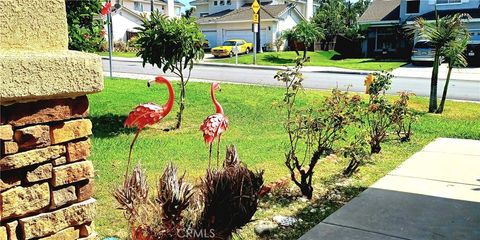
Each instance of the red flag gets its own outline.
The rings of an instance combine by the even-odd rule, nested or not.
[[[106,2],[106,3],[102,9],[101,11],[101,15],[107,15],[110,11],[111,6],[111,2]]]

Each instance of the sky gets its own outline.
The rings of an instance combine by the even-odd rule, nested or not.
[[[179,1],[184,4],[185,4],[185,6],[182,10],[182,12],[183,12],[191,7],[190,2],[193,0],[177,0]],[[359,0],[357,0],[348,0],[351,2],[355,2]]]

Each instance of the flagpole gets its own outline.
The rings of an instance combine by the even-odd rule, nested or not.
[[[109,66],[110,78],[114,77],[113,76],[112,67],[112,58],[113,46],[112,41],[113,43],[113,36],[112,21],[111,12],[109,8],[107,16],[108,39],[109,43]],[[111,0],[107,1],[110,2],[110,1]]]

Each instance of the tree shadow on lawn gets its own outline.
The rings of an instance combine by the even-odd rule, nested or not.
[[[271,55],[266,55],[263,57],[263,61],[264,60],[271,63],[278,64],[286,64],[295,63],[295,61],[294,59],[286,58],[279,57],[278,55],[273,55],[273,54]]]
[[[121,115],[123,116],[111,114],[96,116],[90,116],[92,123],[93,132],[95,137],[102,138],[107,138],[114,137],[120,134],[126,134],[135,133],[135,128],[128,128],[124,127],[124,123],[127,117],[128,116]]]
[[[348,178],[343,177],[343,175],[339,173],[331,177],[324,182],[326,186],[331,186],[323,193],[318,195],[316,199],[311,201],[307,206],[297,211],[291,216],[297,219],[301,219],[303,220],[290,227],[280,227],[266,235],[259,237],[259,239],[277,239],[284,240],[297,239],[326,218],[362,192],[367,189],[367,187],[359,186],[351,186],[348,182]],[[291,198],[292,199],[280,200],[276,199],[276,204],[284,205],[287,206],[297,199]],[[270,199],[266,199],[266,201],[273,201],[276,197],[271,197]]]

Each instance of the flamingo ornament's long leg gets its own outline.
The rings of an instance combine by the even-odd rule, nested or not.
[[[136,141],[139,135],[139,134],[142,130],[143,129],[138,129],[136,132],[136,133],[131,143],[130,147],[128,160],[125,176],[125,181],[126,181],[128,176],[129,166],[131,161],[131,157],[134,144]]]
[[[217,169],[219,165],[219,151],[221,138],[221,134],[219,134],[217,144]]]
[[[212,148],[213,142],[209,144],[209,157],[208,168],[210,171],[211,167],[211,162],[212,152]]]

